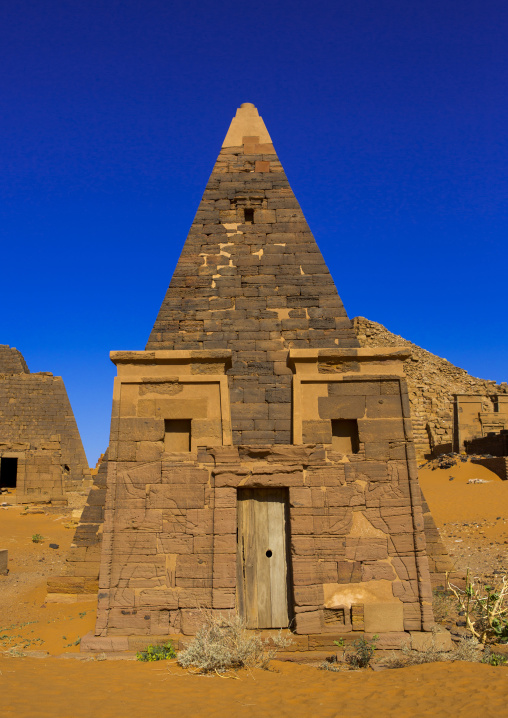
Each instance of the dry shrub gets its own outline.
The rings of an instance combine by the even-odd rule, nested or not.
[[[334,662],[330,662],[325,660],[325,661],[320,663],[318,667],[321,671],[322,670],[333,672],[342,672],[346,670],[349,670],[349,666],[342,664]]]
[[[201,673],[219,672],[246,667],[252,668],[257,667],[267,669],[270,660],[276,657],[277,652],[291,645],[293,641],[279,632],[278,636],[263,641],[259,636],[247,632],[243,620],[236,614],[226,615],[203,611],[203,623],[185,650],[178,652],[177,661],[183,668],[193,667]]]
[[[466,637],[462,638],[453,651],[445,652],[438,649],[436,645],[435,633],[433,633],[424,651],[419,651],[410,648],[410,643],[404,644],[399,653],[394,653],[383,661],[383,665],[392,668],[399,668],[414,665],[418,665],[426,663],[462,661],[473,662],[482,662],[484,657],[481,645],[474,637]]]
[[[444,621],[454,610],[456,601],[455,601],[453,596],[450,592],[443,589],[437,589],[433,590],[432,605],[435,620],[438,622]]]

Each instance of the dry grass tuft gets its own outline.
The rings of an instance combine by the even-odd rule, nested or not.
[[[439,650],[436,646],[435,634],[429,641],[428,647],[423,651],[418,651],[410,648],[408,643],[404,644],[398,653],[394,653],[383,661],[383,665],[392,668],[399,668],[414,665],[418,665],[426,663],[462,661],[473,662],[483,662],[484,656],[481,644],[473,637],[461,639],[453,651],[445,652]]]
[[[267,640],[262,640],[259,636],[248,633],[242,620],[237,614],[226,615],[203,611],[204,620],[196,635],[187,648],[178,653],[177,660],[180,665],[186,668],[191,667],[197,669],[198,673],[223,672],[244,667],[268,669],[269,661],[275,658],[278,651],[288,647],[292,642],[291,638],[284,636],[280,634]]]

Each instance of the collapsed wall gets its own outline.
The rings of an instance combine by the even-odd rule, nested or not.
[[[107,469],[107,450],[99,464],[98,471],[93,476],[93,483],[88,494],[87,500],[78,523],[67,559],[68,574],[49,579],[47,583],[47,589],[51,601],[67,600],[72,595],[80,595],[81,600],[87,595],[97,595],[99,584],[99,575],[103,530]]]
[[[47,372],[31,373],[19,351],[6,345],[0,345],[0,487],[16,489],[16,502],[45,501],[64,501],[66,492],[72,490],[82,490],[90,478],[89,468],[75,419],[62,378]]]
[[[491,404],[495,395],[508,393],[508,385],[473,377],[464,370],[399,336],[392,333],[382,325],[362,317],[355,317],[352,321],[357,338],[361,347],[407,347],[411,352],[411,356],[403,362],[408,388],[416,453],[419,460],[441,453],[446,453],[456,450],[454,443],[454,394],[476,395],[487,404]]]

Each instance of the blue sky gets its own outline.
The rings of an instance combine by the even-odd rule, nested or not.
[[[111,349],[143,349],[232,115],[241,102],[254,102],[265,121],[289,179],[333,275],[349,315],[363,315],[483,378],[507,381],[508,344],[506,298],[508,111],[508,7],[505,0],[393,0],[213,2],[145,0],[14,0],[0,4],[0,188],[1,300],[0,342],[21,349],[32,371],[50,371],[64,378],[91,465],[107,445],[114,369],[107,356]]]

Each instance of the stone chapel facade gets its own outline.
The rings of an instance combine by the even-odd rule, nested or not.
[[[175,270],[145,351],[114,351],[110,356],[117,367],[107,467],[107,483],[96,637],[104,642],[115,637],[193,635],[202,619],[201,608],[240,612],[250,629],[289,628],[302,636],[335,636],[379,633],[393,646],[411,631],[429,631],[433,622],[427,554],[407,392],[402,366],[409,353],[404,348],[360,348],[329,272],[286,177],[262,119],[253,105],[243,104],[233,119]]]

